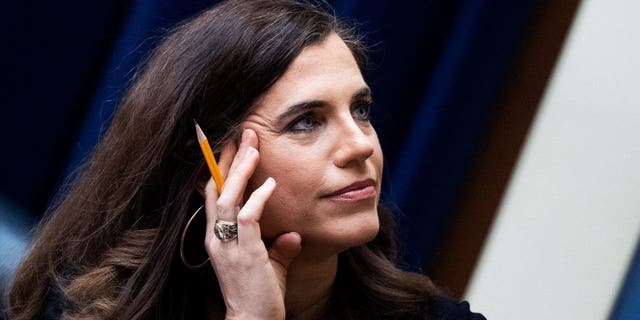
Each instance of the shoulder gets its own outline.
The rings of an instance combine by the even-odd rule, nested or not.
[[[425,313],[426,319],[451,320],[487,320],[482,314],[471,312],[469,303],[465,301],[459,301],[440,295],[434,295],[429,300],[425,308]]]

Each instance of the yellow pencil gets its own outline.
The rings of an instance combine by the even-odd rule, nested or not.
[[[208,141],[205,135],[199,125],[194,119],[197,136],[197,138],[204,156],[209,169],[214,180],[215,181],[218,193],[219,194],[224,183],[224,179],[221,173]]]

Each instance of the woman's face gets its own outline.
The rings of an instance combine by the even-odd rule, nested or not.
[[[332,34],[321,43],[305,48],[289,67],[285,73],[259,100],[254,111],[243,124],[244,128],[254,129],[259,139],[260,160],[254,175],[250,180],[248,190],[253,190],[269,177],[273,177],[277,183],[276,190],[267,203],[260,222],[263,238],[273,238],[282,233],[293,231],[301,234],[305,248],[314,247],[340,251],[368,242],[376,236],[379,225],[377,213],[383,163],[380,145],[375,131],[369,121],[369,108],[371,104],[371,94],[349,49],[339,36]]]

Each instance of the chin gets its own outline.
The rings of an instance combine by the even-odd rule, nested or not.
[[[366,217],[352,217],[357,219],[357,221],[352,221],[348,224],[349,228],[342,229],[339,233],[334,235],[334,239],[332,239],[336,246],[337,252],[342,252],[354,247],[363,245],[375,239],[379,231],[379,219],[376,211],[374,214],[367,214]]]
[[[303,249],[318,255],[333,255],[367,243],[375,239],[379,231],[380,226],[377,207],[364,209],[355,210],[348,214],[335,215],[329,218],[325,218],[336,210],[331,210],[315,215],[326,217],[318,220],[308,220],[302,219],[290,224],[284,225],[279,221],[282,221],[282,216],[271,215],[266,212],[260,222],[263,238],[268,239],[272,239],[283,233],[293,231],[297,232],[301,235]]]
[[[375,239],[380,229],[379,220],[377,213],[375,216],[370,219],[374,220],[359,232],[361,241],[356,241],[360,243],[358,243],[353,246],[357,246],[365,244]]]

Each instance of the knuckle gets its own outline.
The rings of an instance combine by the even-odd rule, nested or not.
[[[216,191],[214,187],[210,184],[209,183],[205,186],[204,191],[205,197],[209,198],[210,197],[214,196]]]
[[[213,241],[213,236],[209,231],[205,237],[204,245],[207,253],[211,258],[213,256],[219,251],[215,243],[215,241]]]
[[[215,209],[217,213],[226,213],[231,210],[233,206],[232,203],[231,199],[227,196],[222,196],[224,197],[220,197],[216,203]]]
[[[243,212],[242,212],[238,214],[237,219],[237,223],[243,225],[250,225],[250,224],[254,223],[254,221],[250,216]]]
[[[267,261],[268,259],[268,254],[262,242],[256,242],[251,245],[247,246],[244,248],[246,256],[248,256],[252,257],[257,261]]]
[[[236,259],[235,255],[230,250],[226,250],[221,246],[219,241],[211,241],[209,246],[206,249],[208,255],[211,260],[217,264],[225,264],[223,265],[233,264]]]
[[[229,252],[228,254],[226,251],[224,255],[220,254],[220,259],[224,259],[224,264],[232,270],[238,270],[243,267],[243,265],[245,264],[244,260],[247,260],[239,256],[233,252]]]
[[[219,205],[218,204],[217,211],[218,217],[222,217],[226,219],[230,217],[235,216],[238,210],[237,206],[230,203],[229,204]]]

